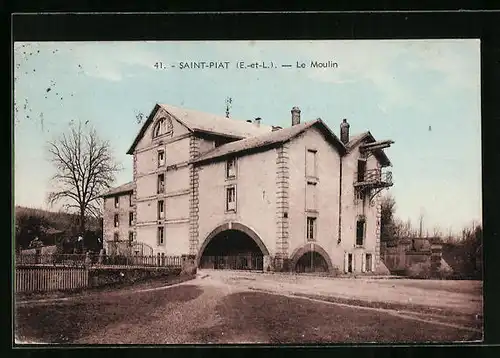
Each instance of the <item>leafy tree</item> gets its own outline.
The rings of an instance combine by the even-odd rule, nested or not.
[[[115,175],[120,169],[115,160],[108,142],[100,138],[95,129],[88,125],[88,120],[84,125],[80,121],[76,124],[71,124],[68,133],[64,133],[57,139],[49,143],[48,154],[56,172],[52,179],[57,189],[49,194],[48,200],[51,205],[62,200],[64,209],[77,212],[79,219],[79,232],[84,234],[86,226],[86,216],[101,217],[101,196],[111,185],[115,179]]]
[[[394,239],[394,227],[395,223],[394,216],[396,205],[395,199],[389,194],[381,198],[381,223],[380,221],[381,229],[381,241],[390,241]]]
[[[49,226],[48,220],[43,216],[28,212],[24,212],[15,215],[16,221],[16,249],[23,249],[28,248],[31,241],[36,237],[43,238],[44,234],[44,229]]]

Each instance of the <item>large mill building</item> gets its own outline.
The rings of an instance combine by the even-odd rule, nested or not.
[[[392,185],[391,173],[382,169],[392,165],[384,151],[393,141],[376,141],[369,131],[351,137],[347,120],[340,123],[340,138],[320,119],[302,122],[300,110],[295,106],[291,111],[290,126],[285,128],[263,124],[260,118],[243,121],[157,103],[127,152],[133,156],[133,181],[105,193],[104,236],[108,253],[128,250],[132,255],[194,255],[200,267],[272,270],[323,271],[368,272],[376,270],[380,260],[380,191]]]

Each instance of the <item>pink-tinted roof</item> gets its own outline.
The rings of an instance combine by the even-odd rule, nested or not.
[[[301,123],[297,125],[261,135],[240,140],[226,144],[211,150],[203,154],[191,162],[202,162],[221,157],[229,156],[233,154],[249,151],[255,149],[262,148],[285,142],[305,131],[313,126],[318,126],[327,137],[342,153],[345,152],[345,148],[340,141],[320,119],[317,119],[312,121]]]
[[[114,188],[112,188],[102,195],[102,197],[107,197],[116,195],[120,194],[124,194],[128,192],[132,192],[134,188],[134,184],[131,180],[131,182],[129,182]]]

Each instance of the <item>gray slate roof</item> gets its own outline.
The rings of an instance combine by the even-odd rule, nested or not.
[[[345,152],[345,147],[341,142],[326,125],[320,118],[315,120],[301,123],[297,125],[261,135],[240,140],[222,145],[209,151],[192,161],[192,163],[198,163],[221,157],[225,157],[237,153],[245,151],[249,151],[253,149],[262,148],[285,142],[296,136],[313,126],[318,126],[327,136],[330,140],[342,153]]]
[[[132,181],[111,189],[102,195],[102,197],[106,197],[113,196],[118,194],[122,194],[133,191],[134,185],[133,181]]]

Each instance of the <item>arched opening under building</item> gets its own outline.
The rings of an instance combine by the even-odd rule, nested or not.
[[[328,265],[326,261],[320,253],[313,251],[308,251],[301,256],[297,262],[295,266],[295,271],[301,273],[306,273],[317,272],[324,273],[328,272]]]
[[[291,256],[290,268],[294,271],[300,273],[329,273],[333,272],[333,265],[327,252],[319,245],[314,243],[312,244],[307,244],[296,249]]]
[[[266,250],[259,238],[251,238],[255,235],[250,232],[246,232],[232,228],[226,229],[209,236],[206,244],[202,249],[199,261],[199,268],[204,269],[220,269],[243,270],[263,270],[264,255],[267,254]]]

